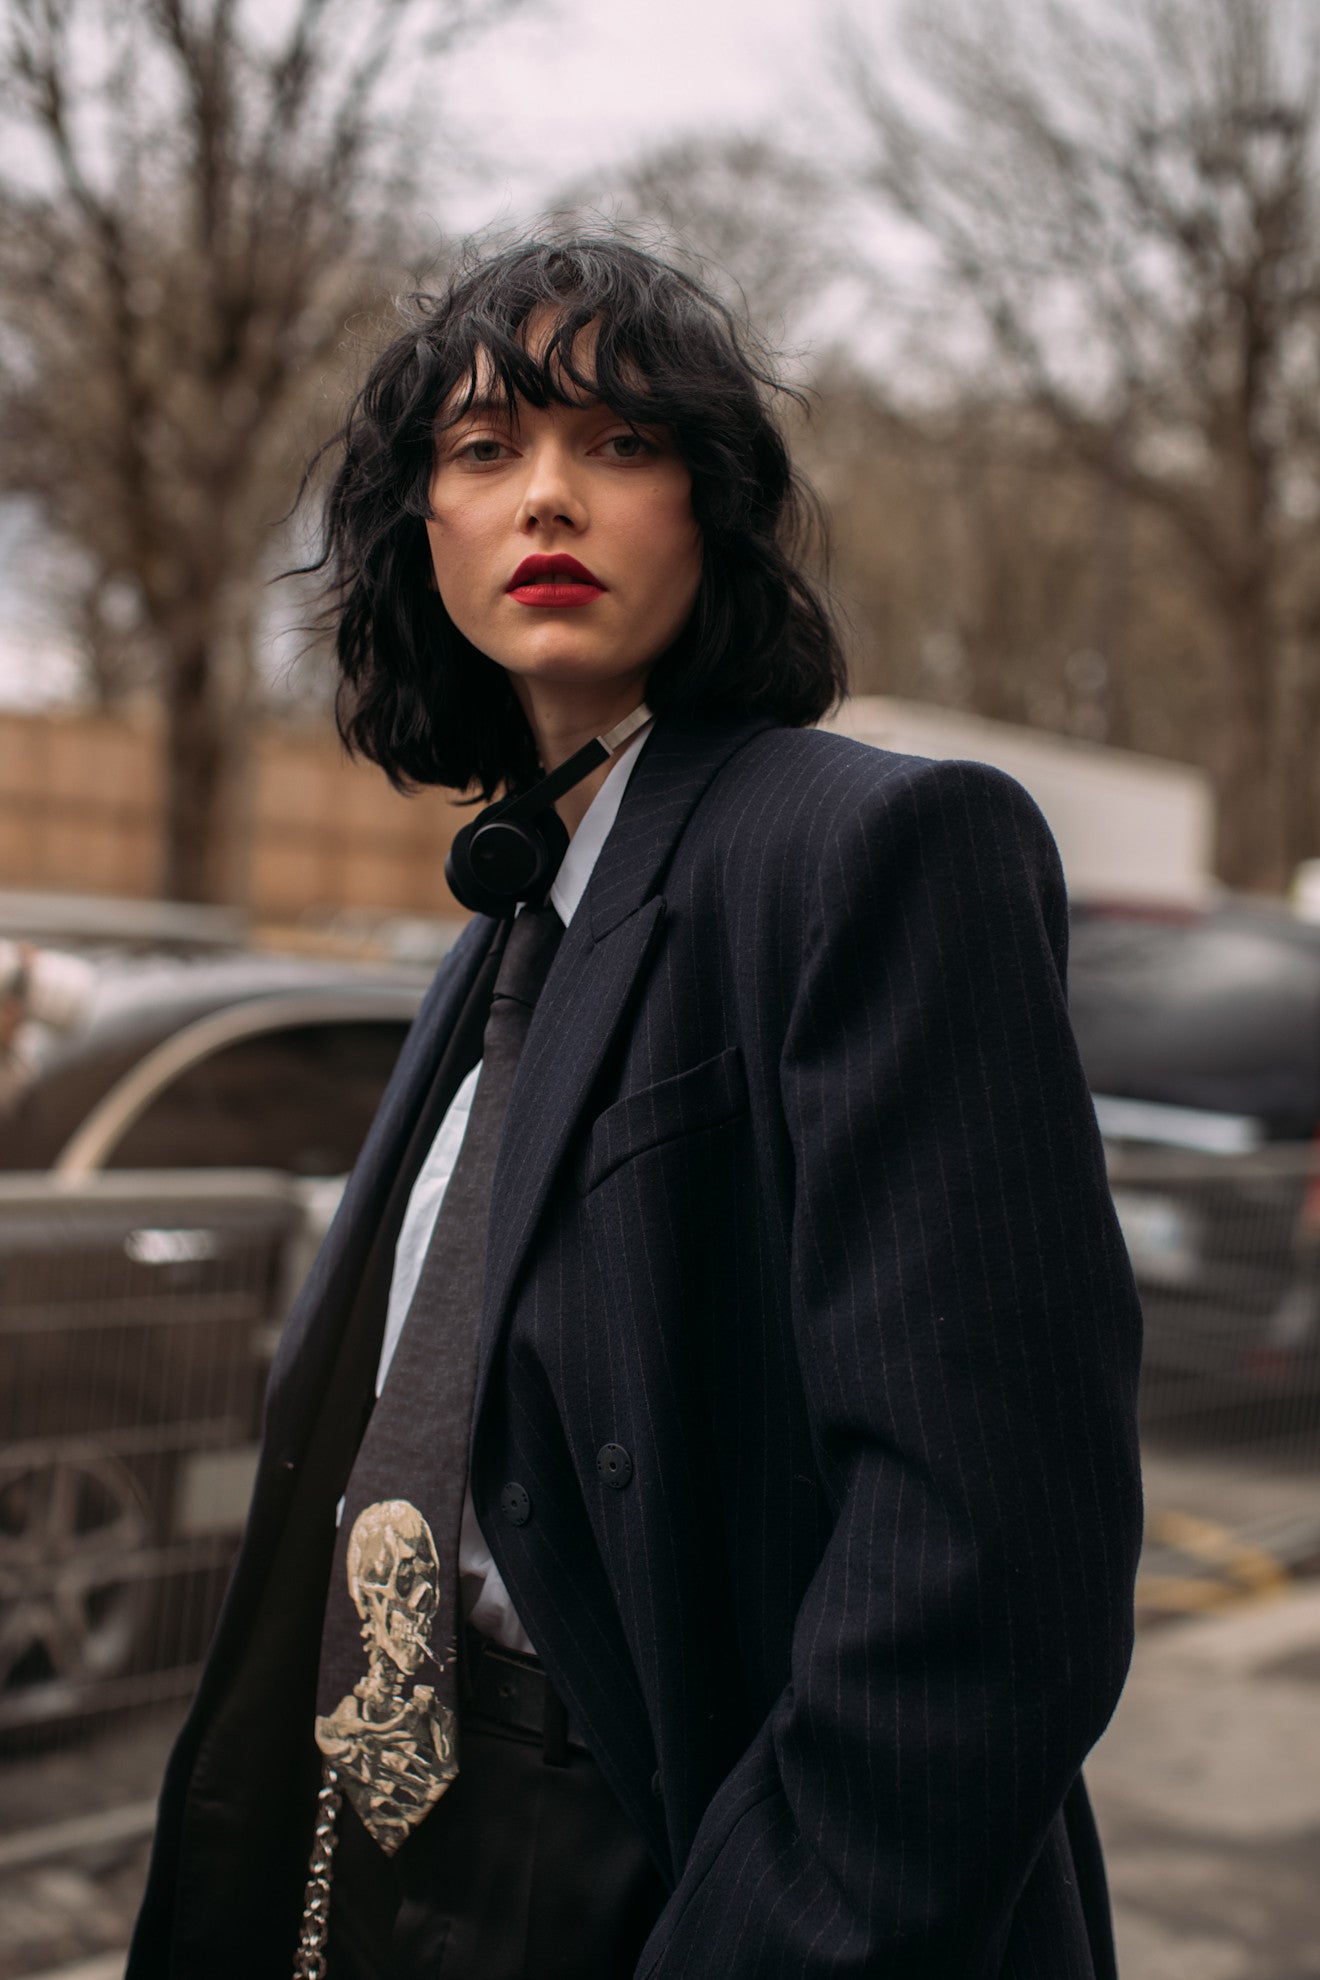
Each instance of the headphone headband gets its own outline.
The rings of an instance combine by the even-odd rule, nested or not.
[[[608,759],[646,722],[651,719],[652,712],[644,702],[616,726],[591,740],[525,793],[509,801],[500,816],[507,822],[536,816]]]

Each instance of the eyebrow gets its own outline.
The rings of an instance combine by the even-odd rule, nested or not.
[[[511,409],[509,399],[502,393],[484,393],[476,396],[449,415],[450,423],[455,423],[460,419],[487,417],[494,415],[509,417],[512,409],[516,418],[516,395]]]
[[[524,402],[519,394],[514,395],[512,404],[502,391],[479,393],[461,408],[447,414],[442,409],[438,419],[439,430],[448,431],[463,421],[488,418],[511,419],[517,424],[519,404]],[[570,406],[570,409],[587,411],[608,406],[603,398],[597,397]]]

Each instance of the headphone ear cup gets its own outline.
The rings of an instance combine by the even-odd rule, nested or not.
[[[499,910],[488,904],[485,893],[472,870],[469,854],[472,839],[480,822],[479,818],[468,822],[456,835],[445,858],[444,875],[449,891],[460,904],[474,912],[497,914]]]
[[[489,807],[456,835],[445,861],[445,880],[456,899],[470,910],[499,918],[509,915],[520,901],[537,899],[549,888],[567,850],[570,835],[553,807],[522,823],[501,818],[502,805]]]
[[[542,853],[534,892],[529,896],[537,900],[546,893],[558,872],[570,843],[570,835],[557,811],[551,807],[536,816],[531,822],[535,833],[541,843]]]

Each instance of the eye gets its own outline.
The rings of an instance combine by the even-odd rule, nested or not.
[[[655,445],[636,432],[629,430],[611,436],[601,444],[608,453],[612,449],[612,458],[623,460],[635,460],[654,455],[658,451]]]
[[[476,465],[486,465],[495,463],[508,451],[505,443],[495,438],[486,437],[470,440],[455,449],[454,458],[467,461]]]

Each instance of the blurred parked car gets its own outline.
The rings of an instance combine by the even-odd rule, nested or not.
[[[1320,1123],[1320,928],[1267,904],[1229,897],[1199,914],[1079,906],[1072,914],[1070,1009],[1110,1155],[1111,1184],[1143,1298],[1148,1370],[1195,1378],[1228,1399],[1320,1387],[1320,1198],[1314,1154]]]
[[[1215,1152],[1240,1152],[1263,1141],[1310,1141],[1320,1123],[1320,926],[1299,920],[1283,908],[1230,896],[1204,911],[1163,913],[1083,905],[1072,910],[1070,1008],[1093,1091],[1100,1096],[1127,1097],[1208,1117],[1200,1144]],[[1172,1123],[1188,1145],[1198,1145],[1194,1118]],[[1158,1114],[1145,1119],[1158,1130]]]
[[[421,970],[373,970],[304,958],[239,952],[188,959],[123,958],[99,965],[84,1021],[30,1049],[23,1077],[0,1103],[0,1169],[28,1171],[56,1166],[73,1174],[108,1168],[277,1168],[299,1175],[339,1175],[351,1166],[428,978]]]
[[[430,972],[356,967],[288,956],[200,952],[184,957],[100,956],[86,1009],[78,1024],[36,1040],[0,1106],[0,1248],[0,1736],[188,1688],[215,1614],[248,1496],[266,1374],[281,1323],[371,1121]]]
[[[244,945],[247,919],[240,909],[151,899],[75,894],[63,890],[0,889],[0,938],[28,941],[83,953],[102,952],[111,955],[146,953],[184,955],[202,950],[232,950]]]

